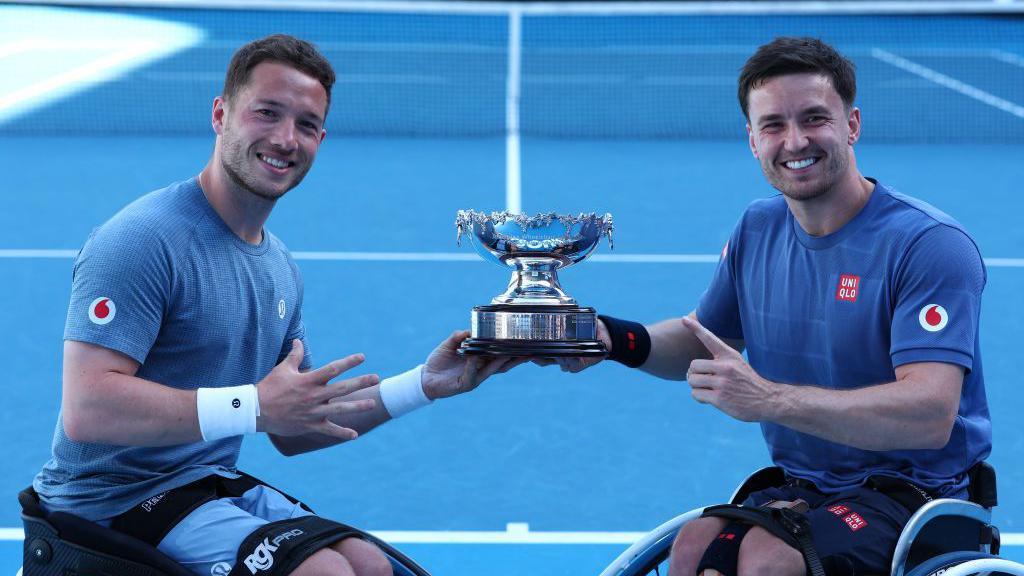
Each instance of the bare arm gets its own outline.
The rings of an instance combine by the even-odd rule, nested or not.
[[[136,377],[139,364],[128,356],[97,345],[69,340],[64,345],[62,413],[65,432],[71,440],[116,445],[164,446],[202,441],[196,409],[196,391],[176,389]]]
[[[422,369],[420,382],[425,396],[431,401],[471,391],[492,375],[502,373],[528,360],[509,357],[486,358],[461,356],[456,352],[460,345],[469,335],[469,331],[456,331],[433,350]],[[344,412],[330,418],[334,424],[357,431],[362,434],[391,419],[382,401],[378,384],[332,400],[332,402],[373,401],[373,409],[357,412]],[[273,444],[283,455],[290,456],[329,447],[343,441],[335,437],[319,434],[286,437],[270,435]]]
[[[62,410],[65,433],[74,441],[132,446],[163,446],[203,441],[199,425],[195,391],[179,389],[136,377],[139,363],[120,353],[97,345],[68,340],[65,344]],[[328,419],[375,408],[368,399],[352,403],[341,397],[377,384],[379,379],[373,374],[343,380],[328,387],[328,381],[364,361],[361,355],[353,355],[306,373],[297,371],[303,356],[301,341],[295,340],[292,352],[257,385],[260,407],[257,429],[281,435],[298,435],[317,433],[342,441],[354,439],[358,432],[336,425]]]
[[[939,449],[948,443],[958,409],[964,371],[961,366],[935,362],[908,363],[895,369],[897,381],[851,390],[833,390],[810,386],[779,386],[780,393],[770,420],[797,430],[835,442],[867,450]]]
[[[683,324],[678,317],[646,326],[651,339],[651,350],[647,360],[640,369],[650,374],[669,380],[685,380],[687,372],[693,360],[711,358],[711,355],[689,327]],[[742,351],[744,345],[742,340],[726,340],[727,344],[738,351]],[[687,316],[692,319],[697,319],[694,311]]]
[[[958,410],[964,369],[957,365],[935,362],[912,363],[895,368],[896,381],[849,390],[835,390],[812,386],[781,384],[761,378],[739,353],[698,323],[689,320],[688,326],[712,354],[713,359],[693,361],[687,374],[693,397],[699,402],[711,404],[735,418],[746,421],[770,421],[828,440],[866,450],[939,449],[948,442]]]

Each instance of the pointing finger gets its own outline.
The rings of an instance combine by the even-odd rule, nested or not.
[[[357,353],[338,360],[333,361],[316,370],[306,373],[309,378],[316,381],[322,385],[346,371],[360,364],[365,360],[365,356],[361,353]]]
[[[313,426],[315,432],[345,441],[355,440],[359,435],[355,430],[337,425],[325,418],[320,422]]]
[[[341,416],[349,414],[364,412],[371,410],[375,407],[376,403],[374,399],[364,399],[356,401],[334,401],[316,408],[311,411],[315,415],[324,417]]]
[[[719,338],[696,320],[688,316],[682,317],[682,323],[693,332],[693,333],[714,357],[718,358],[725,355],[732,355],[736,351]]]

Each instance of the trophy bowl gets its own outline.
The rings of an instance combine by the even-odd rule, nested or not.
[[[612,248],[613,221],[610,214],[599,216],[595,214],[562,215],[551,213],[529,216],[504,212],[485,213],[465,210],[457,213],[456,223],[459,244],[464,233],[471,238],[474,248],[484,259],[512,269],[511,279],[505,291],[492,299],[491,304],[474,307],[471,316],[471,335],[458,350],[462,354],[549,357],[606,355],[607,351],[596,335],[596,311],[592,308],[582,307],[562,289],[556,272],[583,260],[596,248],[600,239],[606,235]]]

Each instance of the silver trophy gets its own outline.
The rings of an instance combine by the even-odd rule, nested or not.
[[[459,354],[515,356],[558,357],[602,356],[608,353],[596,334],[597,313],[593,308],[578,306],[576,300],[564,292],[558,281],[557,271],[587,258],[604,235],[612,248],[612,215],[581,214],[574,216],[551,213],[532,216],[504,212],[484,213],[465,210],[457,212],[458,245],[464,233],[472,238],[474,247],[484,259],[513,269],[508,288],[488,305],[473,307],[471,318],[471,335],[459,349]]]

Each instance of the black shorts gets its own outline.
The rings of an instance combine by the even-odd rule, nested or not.
[[[762,505],[773,500],[792,501],[801,498],[811,506],[807,514],[813,541],[820,559],[835,556],[849,560],[852,564],[856,574],[888,574],[897,541],[912,512],[891,498],[875,490],[863,486],[835,494],[824,494],[808,487],[788,485],[754,492],[743,503],[749,505]]]

